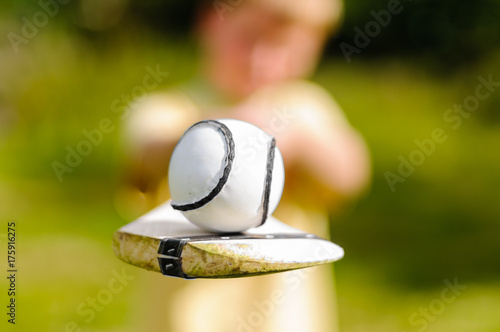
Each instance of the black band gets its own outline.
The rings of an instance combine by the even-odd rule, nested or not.
[[[262,217],[261,222],[259,226],[263,225],[267,219],[269,208],[269,201],[271,188],[272,178],[274,163],[275,154],[276,142],[274,137],[272,137],[270,142],[268,151],[267,162],[265,182],[263,197],[262,206]]]
[[[181,258],[183,249],[188,240],[181,238],[165,238],[161,240],[158,252],[158,263],[162,274],[166,276],[183,278],[184,279],[194,279],[185,274],[182,269],[182,262]]]
[[[225,167],[222,175],[217,184],[214,188],[208,195],[201,199],[193,203],[185,204],[171,204],[175,210],[186,211],[197,209],[204,206],[216,197],[223,188],[227,181],[231,170],[235,155],[235,145],[232,134],[228,127],[222,123],[214,120],[205,120],[197,123],[190,127],[186,132],[186,133],[194,127],[203,124],[207,124],[212,126],[216,128],[222,135],[224,139],[226,147],[225,163]]]

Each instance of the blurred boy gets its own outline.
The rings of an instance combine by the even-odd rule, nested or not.
[[[368,158],[363,140],[347,122],[338,106],[325,90],[315,84],[301,80],[312,72],[319,58],[325,40],[340,20],[342,6],[339,0],[242,0],[225,2],[217,1],[204,5],[200,11],[197,28],[203,53],[203,68],[200,78],[169,92],[152,95],[141,101],[131,115],[125,129],[128,163],[127,180],[117,196],[117,207],[135,217],[168,199],[167,169],[170,155],[178,139],[191,124],[206,118],[237,118],[253,123],[275,136],[285,162],[286,182],[282,200],[275,215],[284,222],[305,231],[328,237],[328,212],[339,208],[342,203],[359,195],[366,186],[370,175]],[[163,280],[159,286],[165,291],[159,295],[171,329],[178,331],[335,331],[337,325],[331,264],[322,267],[283,274],[232,280],[198,280],[194,282]]]

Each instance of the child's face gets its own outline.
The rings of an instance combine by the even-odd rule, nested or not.
[[[206,52],[206,63],[209,79],[223,91],[237,98],[248,96],[254,90],[262,86],[284,80],[303,77],[313,69],[317,61],[325,39],[325,32],[318,28],[296,20],[288,20],[273,13],[255,4],[243,4],[230,11],[226,11],[222,21],[214,9],[205,14],[200,26],[203,44]]]

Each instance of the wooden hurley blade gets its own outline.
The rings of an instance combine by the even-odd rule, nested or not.
[[[193,278],[222,278],[241,277],[280,272],[308,267],[331,262],[342,259],[344,252],[338,245],[284,224],[272,217],[262,226],[238,234],[217,234],[204,231],[188,221],[181,213],[171,208],[169,201],[144,216],[118,230],[114,235],[114,249],[117,256],[127,263],[170,276],[188,279]]]

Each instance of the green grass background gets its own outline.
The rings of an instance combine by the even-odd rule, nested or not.
[[[489,98],[455,131],[441,119],[445,111],[475,91],[478,75],[491,75],[500,82],[500,52],[490,52],[480,61],[445,75],[430,69],[415,59],[394,58],[374,59],[358,57],[349,65],[341,58],[324,59],[314,78],[334,95],[352,123],[366,137],[373,159],[373,185],[370,192],[341,216],[332,221],[332,236],[346,251],[345,259],[335,264],[341,327],[344,332],[418,331],[408,320],[414,312],[440,297],[445,281],[457,279],[468,288],[428,326],[426,331],[481,332],[500,331],[498,308],[500,301],[500,220],[499,193],[500,182],[499,129],[500,89]],[[159,88],[168,88],[186,80],[196,72],[196,49],[192,43],[134,30],[96,39],[55,22],[46,27],[15,55],[4,38],[0,51],[0,235],[6,232],[8,221],[16,221],[18,236],[18,322],[14,331],[64,331],[67,322],[75,321],[86,331],[138,331],[150,316],[148,304],[151,281],[164,277],[123,264],[114,256],[111,246],[112,233],[127,221],[115,212],[113,200],[120,167],[119,148],[120,118],[111,111],[111,102],[142,82],[146,66],[159,66],[171,74]],[[405,157],[415,148],[414,139],[427,139],[436,127],[444,128],[449,138],[392,193],[384,178],[384,171],[397,172],[399,154]],[[60,183],[50,165],[55,161],[64,162],[67,145],[74,147],[83,139],[82,130],[95,128],[105,116],[118,127]],[[123,270],[136,278],[87,325],[76,311],[77,306],[107,286],[113,271]],[[0,307],[7,303],[5,278],[1,276]],[[0,239],[2,272],[5,267],[5,237]],[[7,17],[2,24],[3,32],[17,22]],[[2,331],[6,319],[2,309]]]

